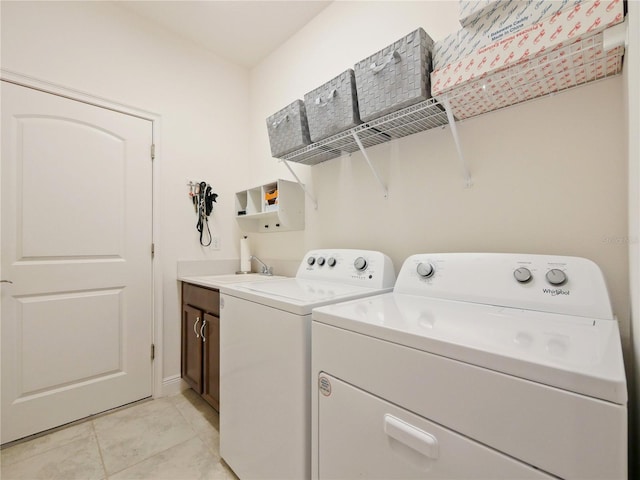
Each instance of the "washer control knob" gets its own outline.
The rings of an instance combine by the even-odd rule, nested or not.
[[[329,267],[333,267],[335,266],[337,262],[335,258],[333,257],[329,257],[329,259],[327,261]]]
[[[547,280],[551,285],[558,286],[565,284],[567,281],[567,277],[564,271],[557,269],[552,269],[547,272],[546,277]]]
[[[423,278],[430,278],[435,272],[435,270],[434,266],[430,263],[424,263],[420,262],[417,266],[416,270],[419,276]]]
[[[310,265],[311,266],[315,264],[315,257],[309,257],[307,260],[308,265]]]
[[[513,273],[514,276],[516,280],[520,283],[525,283],[529,282],[532,278],[532,276],[531,272],[528,268],[524,267],[518,267]]]
[[[366,259],[362,257],[357,257],[354,262],[354,266],[357,271],[365,271],[368,265]]]
[[[319,266],[323,266],[325,263],[325,258],[323,257],[319,257],[317,261],[317,262]]]

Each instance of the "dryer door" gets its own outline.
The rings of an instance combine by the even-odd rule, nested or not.
[[[428,478],[441,479],[550,479],[554,477],[476,442],[329,375],[322,373],[318,379],[318,459],[319,479],[345,478],[390,479]]]

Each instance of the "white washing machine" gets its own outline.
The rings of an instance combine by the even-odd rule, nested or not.
[[[394,292],[314,309],[312,327],[312,370],[315,380],[312,393],[312,478],[329,479],[377,478],[498,479],[627,479],[627,392],[619,332],[601,271],[592,261],[574,257],[504,254],[426,254],[409,257],[400,270]]]
[[[313,250],[306,254],[294,278],[221,287],[220,344],[220,455],[241,479],[269,478],[274,479],[310,479],[311,447],[311,311],[314,307],[391,291],[396,280],[392,261],[380,252],[356,250]]]

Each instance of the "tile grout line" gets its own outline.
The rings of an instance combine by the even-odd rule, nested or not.
[[[117,471],[111,473],[111,475],[115,475],[125,471],[132,468],[153,458],[159,455],[163,454],[169,450],[193,440],[194,438],[198,438],[198,440],[202,441],[196,435],[180,442],[154,454],[141,460],[126,467]],[[104,479],[108,480],[108,476]]]
[[[2,451],[8,451],[17,448],[26,448],[27,452],[24,457],[11,461],[7,462],[6,459],[1,462],[6,467],[14,465],[28,460],[32,460],[39,456],[44,455],[60,448],[62,448],[78,440],[78,438],[72,438],[45,445],[37,445],[37,441],[41,439],[50,438],[57,433],[87,422],[87,419],[80,421],[74,422],[50,429],[46,433],[42,432],[12,442],[9,446],[3,446]],[[29,444],[37,446],[29,448]]]
[[[93,420],[90,421],[93,433],[96,440],[97,447],[104,473],[104,480],[108,480],[109,476],[104,460],[99,438],[96,429],[95,430],[95,425]]]
[[[184,413],[179,409],[175,403],[171,402],[178,412],[186,422],[194,431],[199,440],[204,444],[207,450],[213,457],[214,461],[223,460],[218,450],[218,452],[204,440],[201,435],[205,434],[204,432],[200,432],[194,424],[194,423],[190,421]],[[185,398],[186,401],[197,411],[199,411],[196,406],[192,404],[189,400]],[[219,429],[215,429],[218,431],[219,435]],[[219,415],[219,411],[217,414]]]
[[[111,414],[116,414],[117,410],[109,413],[97,416],[92,419],[86,418],[80,423],[84,423],[88,424],[88,434],[93,436],[96,442],[101,465],[103,469],[103,474],[100,478],[107,480],[115,475],[120,473],[153,458],[166,453],[170,449],[183,445],[190,441],[196,440],[204,446],[209,457],[212,461],[217,462],[222,460],[215,448],[206,438],[206,433],[202,431],[198,428],[199,424],[193,416],[189,415],[187,410],[179,408],[179,403],[167,399],[167,408],[154,413],[157,415],[165,416],[169,413],[168,410],[172,409],[172,415],[179,414],[175,419],[180,419],[191,434],[189,437],[178,443],[153,454],[132,464],[113,472],[109,472],[106,466],[105,459],[106,452],[103,445],[104,440],[101,436],[101,430],[96,423],[102,417],[107,417]],[[55,447],[51,446],[44,451],[35,454],[31,454],[21,460],[32,461],[35,457],[46,454],[51,451],[65,446],[75,440],[67,440]],[[197,406],[187,399],[187,405],[193,408],[195,413],[201,413]],[[5,462],[1,463],[5,466]]]
[[[119,470],[109,473],[105,466],[103,460],[103,465],[106,475],[105,480],[108,480],[109,476],[118,474],[142,463],[148,460],[153,458],[158,455],[162,454],[171,449],[188,442],[196,438],[202,442],[198,435],[198,433],[191,424],[188,420],[186,420],[182,414],[172,402],[169,403],[185,421],[193,433],[194,435],[174,445],[168,447],[161,451],[155,453],[149,456],[123,468]],[[96,431],[96,440],[98,440],[98,435]],[[100,449],[101,458],[102,460],[102,453]]]
[[[175,403],[171,402],[174,408],[178,411],[179,415],[183,418],[187,425],[195,432],[196,436],[200,437],[200,433],[197,427],[184,413],[179,409]],[[199,410],[187,399],[186,401],[197,411],[199,412]]]
[[[0,446],[0,451],[6,451],[22,445],[27,445],[32,442],[39,440],[69,429],[85,424],[92,424],[93,420],[108,416],[112,414],[150,401],[149,397],[94,414],[53,427],[4,444]],[[70,439],[62,442],[58,445],[52,444],[39,451],[32,452],[17,462],[19,462],[36,457],[66,445],[75,441],[75,439]],[[2,463],[7,466],[17,463],[16,461],[7,463],[4,460]]]

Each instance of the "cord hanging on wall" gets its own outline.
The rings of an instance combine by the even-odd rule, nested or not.
[[[206,181],[196,182],[189,181],[187,184],[190,189],[188,194],[192,201],[196,213],[198,217],[196,228],[200,235],[200,244],[203,246],[211,246],[212,238],[208,222],[208,218],[211,214],[213,210],[213,203],[217,203],[218,194],[214,193],[212,188]],[[205,239],[208,235],[208,242],[205,244]]]

